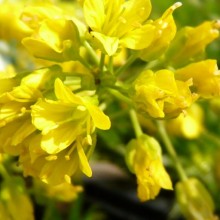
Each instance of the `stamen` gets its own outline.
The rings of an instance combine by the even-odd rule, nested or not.
[[[71,148],[70,146],[70,149],[65,156],[66,161],[67,160],[70,160],[70,155],[74,150],[76,146],[76,144],[75,142],[72,146]]]
[[[69,155],[65,155],[65,159],[68,160],[70,160],[70,156]]]
[[[172,6],[168,8],[162,16],[162,20],[164,20],[168,18],[174,11],[176,9],[180,7],[181,5],[182,7],[182,3],[180,2],[176,2],[176,3],[172,5]]]
[[[57,155],[50,155],[44,158],[48,161],[52,161],[57,160],[58,156],[57,158]]]
[[[86,141],[88,145],[92,145],[92,140],[91,135],[88,134],[86,138]]]
[[[48,184],[47,175],[46,174],[41,177],[41,181],[47,184]]]
[[[131,24],[134,28],[140,28],[142,26],[140,22],[135,21],[135,22]]]
[[[181,2],[177,2],[171,6],[171,8],[173,11],[179,7],[183,6],[182,5],[182,3]]]
[[[219,35],[219,31],[215,29],[211,29],[210,32],[213,36],[218,36]]]
[[[219,29],[220,29],[220,20],[216,20],[212,23],[215,23],[213,24],[214,28]]]
[[[80,106],[77,106],[77,110],[84,111],[86,110],[86,107],[82,105],[78,105]]]
[[[24,107],[22,107],[21,110],[22,113],[25,113],[26,112],[26,108]]]
[[[87,125],[86,132],[87,135],[86,136],[87,143],[90,145],[92,145],[92,139],[90,134],[91,132],[91,119],[89,116],[87,120],[87,124],[86,127]]]
[[[217,76],[219,76],[220,74],[220,70],[218,70],[218,66],[216,66],[216,70],[214,71],[214,75]]]
[[[65,181],[70,184],[71,184],[71,177],[69,175],[65,174],[64,177]]]
[[[146,10],[146,8],[145,7],[141,7],[139,11],[139,13],[140,17],[144,15]]]
[[[165,29],[168,25],[168,23],[167,22],[163,22],[162,27],[162,29]]]
[[[128,23],[127,22],[127,20],[123,17],[119,17],[119,22],[123,23],[124,24]]]

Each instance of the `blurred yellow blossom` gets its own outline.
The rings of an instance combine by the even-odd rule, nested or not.
[[[6,1],[2,1],[4,2],[0,2],[0,8],[1,6],[0,15],[0,39],[9,40],[18,40],[18,42],[24,37],[29,36],[32,32],[32,30],[20,20],[20,13],[21,13],[24,6],[24,2],[22,1],[16,2],[16,4],[12,2]]]
[[[83,191],[83,187],[78,185],[74,185],[66,182],[63,183],[55,186],[50,186],[46,184],[46,191],[48,197],[54,198],[60,201],[70,202],[71,201],[77,198],[79,193]]]
[[[198,104],[194,103],[193,105],[188,108],[185,112],[181,114],[176,118],[168,120],[166,124],[167,131],[172,135],[175,135],[187,138],[188,139],[194,139],[199,137],[204,129],[204,113],[202,109]]]
[[[217,220],[218,218],[214,214],[214,204],[212,199],[209,193],[200,181],[195,178],[191,178],[184,181],[178,182],[176,186],[176,196],[182,212],[187,219],[194,220],[199,220],[197,219],[206,220]]]
[[[192,62],[194,62],[203,59],[206,47],[209,44],[219,36],[220,22],[220,21],[207,21],[195,27],[185,27],[181,29],[178,31],[174,40],[170,46],[169,49],[165,55],[165,59],[167,63],[175,67],[180,67]]]
[[[23,142],[29,135],[33,133],[36,129],[32,124],[31,122],[30,115],[26,113],[26,114],[17,118],[12,121],[1,127],[0,128],[0,142],[2,143],[0,146],[0,153],[6,153],[10,155],[18,156],[22,152],[24,145],[23,147]]]
[[[77,27],[73,21],[64,19],[48,19],[43,21],[38,29],[34,32],[32,36],[24,38],[22,41],[23,45],[27,48],[30,53],[37,58],[55,61],[60,62],[72,60],[78,60],[79,56],[80,41],[79,34]]]
[[[64,13],[62,9],[61,8],[54,5],[48,1],[42,2],[44,1],[39,1],[34,4],[28,5],[25,6],[21,12],[20,19],[23,23],[27,25],[30,29],[34,30],[40,27],[41,23],[45,20],[50,19],[61,19],[64,17]]]
[[[217,61],[215,60],[207,59],[209,60],[204,60],[199,62],[193,63],[181,68],[176,70],[176,74],[175,75],[177,79],[183,80],[187,80],[192,79],[193,83],[193,87],[192,87],[194,92],[205,98],[210,98],[214,96],[219,96],[220,94],[220,72],[217,65]]]
[[[34,213],[31,201],[26,192],[25,191],[25,187],[23,181],[20,177],[14,177],[12,178],[2,182],[0,185],[1,185],[0,190],[0,219],[9,220],[34,220]]]

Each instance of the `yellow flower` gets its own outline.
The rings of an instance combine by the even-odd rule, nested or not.
[[[18,177],[13,177],[8,180],[1,183],[0,194],[0,219],[4,220],[8,219],[19,220],[34,220],[34,213],[31,201],[30,200],[24,189],[24,185],[23,180]]]
[[[81,174],[82,172],[89,177],[93,176],[92,175],[92,171],[90,167],[88,162],[87,155],[91,153],[90,151],[95,147],[96,136],[93,133],[90,137],[90,141],[93,143],[88,143],[88,141],[85,137],[85,135],[78,135],[77,139],[70,145],[65,149],[55,154],[51,154],[47,152],[41,148],[41,144],[43,136],[38,133],[34,133],[26,139],[23,143],[25,146],[19,157],[19,161],[23,168],[24,176],[28,176],[29,175],[39,179],[45,183],[53,186],[66,183],[71,184],[71,177],[75,174]]]
[[[170,178],[165,169],[162,162],[162,158],[161,149],[159,143],[153,138],[146,135],[141,135],[138,139],[134,139],[130,141],[127,147],[126,158],[127,163],[132,172],[134,172],[137,178],[138,188],[138,196],[142,202],[144,201],[155,198],[159,192],[161,188],[168,189],[172,189],[172,184]]]
[[[0,81],[1,86],[0,89],[0,99],[6,92],[10,92],[13,88],[14,87],[18,85],[18,84],[15,79],[7,78],[1,78]]]
[[[168,47],[175,36],[176,32],[176,26],[172,14],[176,8],[180,7],[182,5],[179,1],[165,11],[163,15],[152,23],[155,27],[156,32],[155,35],[154,39],[149,46],[141,51],[140,58],[146,61],[157,59],[163,54]]]
[[[89,135],[94,132],[95,127],[105,130],[110,128],[110,123],[109,119],[96,105],[92,104],[88,97],[84,98],[74,94],[72,92],[69,88],[65,86],[58,77],[55,82],[55,93],[58,101],[48,100],[39,100],[36,104],[32,106],[32,117],[33,123],[37,129],[41,130],[43,136],[41,146],[45,151],[52,154],[57,153],[66,148],[75,140],[77,136],[85,133],[89,139]]]
[[[155,118],[174,117],[178,116],[181,112],[190,106],[195,99],[194,95],[190,92],[189,86],[191,86],[191,82],[188,80],[187,82],[175,80],[173,72],[169,70],[160,70],[154,73],[153,71],[149,70],[142,72],[140,76],[135,80],[134,85],[134,93],[132,97],[135,103],[138,113]]]
[[[53,85],[55,78],[61,74],[61,69],[57,66],[51,66],[53,67],[40,69],[33,72],[29,73],[20,80],[19,76],[14,78],[6,79],[0,79],[0,82],[4,83],[0,90],[0,127],[15,119],[24,115],[27,109],[30,109],[30,105],[31,105],[38,100],[38,98],[42,97],[42,91],[46,89],[49,90]]]
[[[197,104],[195,102],[192,106],[183,113],[181,114],[176,118],[168,120],[166,124],[166,127],[168,131],[171,135],[175,135],[187,138],[188,139],[193,139],[198,138],[201,134],[203,130],[203,120],[204,116],[202,108]]]
[[[175,37],[166,54],[165,62],[167,62],[172,65],[172,66],[177,67],[183,66],[189,63],[197,61],[203,59],[206,47],[209,44],[219,36],[220,21],[207,21],[195,27],[185,27],[178,31]]]
[[[24,86],[24,85],[28,87],[32,90],[36,90],[40,92],[43,92],[44,94],[45,95],[47,91],[53,90],[54,86],[54,82],[57,77],[64,78],[63,73],[61,67],[57,65],[53,65],[53,66],[37,69],[31,72],[28,72],[21,80],[20,86]],[[41,95],[37,97],[39,98],[43,96]],[[37,99],[33,100],[36,101],[37,101]]]
[[[40,27],[41,23],[45,20],[48,19],[60,19],[64,17],[64,13],[63,13],[62,9],[46,1],[46,2],[40,1],[42,2],[38,2],[32,5],[26,5],[28,6],[24,7],[20,16],[20,20],[27,25],[30,29],[34,30]]]
[[[24,37],[25,37],[31,34],[32,32],[32,30],[21,21],[20,21],[19,17],[24,5],[22,1],[16,2],[16,4],[8,1],[4,1],[0,3],[1,10],[0,11],[0,39],[9,40],[18,40],[18,42]]]
[[[82,22],[83,18],[83,15],[78,11],[82,9],[80,8],[77,2],[56,2],[56,6],[51,2],[47,1],[43,2],[44,1],[38,1],[36,2],[31,2],[31,4],[24,7],[20,16],[21,21],[26,24],[29,28],[33,30],[33,31],[38,29],[45,20],[50,20],[62,19],[71,20],[76,24],[79,29],[80,34],[84,35],[86,31],[86,27],[84,23]],[[77,13],[77,17],[76,19],[76,15]]]
[[[144,24],[150,13],[151,9],[151,4],[150,0],[131,0],[127,1],[123,0],[84,0],[84,14],[86,22],[91,30],[90,33],[97,41],[102,51],[110,56],[114,55],[120,47],[124,47],[137,50],[142,49],[146,47],[150,44],[153,39],[154,35],[154,26],[150,24]]]
[[[176,70],[176,75],[177,79],[183,80],[187,80],[192,79],[194,92],[199,94],[201,96],[206,98],[210,98],[214,96],[219,96],[220,94],[220,71],[218,70],[217,61],[215,60],[206,60],[202,61],[190,64],[180,69]]]
[[[218,115],[220,112],[220,97],[215,97],[216,98],[212,98],[210,101],[210,106],[212,110],[213,111]]]
[[[23,142],[29,135],[33,133],[36,129],[32,124],[30,119],[30,115],[26,113],[21,118],[21,116],[8,123],[2,127],[0,127],[0,142],[2,143],[0,146],[0,153],[6,153],[10,155],[18,155],[22,152],[23,148]]]
[[[19,76],[12,78],[7,79],[7,78],[0,79],[0,82],[4,82],[4,84],[1,88],[0,99],[0,142],[1,140],[0,152],[9,153],[7,154],[17,155],[21,152],[23,147],[22,142],[31,134],[37,129],[34,126],[31,122],[30,112],[30,106],[38,100],[38,98],[42,97],[42,90],[46,96],[45,89],[49,90],[53,88],[53,83],[55,79],[61,73],[59,66],[53,66],[53,67],[36,70],[32,72],[25,76],[20,80]]]
[[[70,181],[69,178],[79,169],[88,176],[93,175],[86,155],[95,146],[95,128],[105,130],[110,128],[110,120],[96,105],[95,100],[91,97],[74,94],[69,88],[65,86],[58,77],[55,82],[55,93],[57,100],[40,100],[31,107],[32,122],[37,129],[41,131],[41,135],[35,137],[36,141],[30,141],[26,150],[20,159],[21,163],[23,164],[26,175],[31,175],[40,177],[44,181],[53,184],[59,184],[65,181]],[[53,172],[55,166],[57,172]]]
[[[78,197],[78,194],[82,192],[83,190],[82,186],[70,184],[71,183],[64,182],[64,183],[54,186],[53,186],[43,183],[45,185],[43,186],[46,192],[45,192],[48,197],[57,199],[57,200],[66,202],[70,202]]]
[[[177,183],[176,188],[176,193],[178,202],[180,206],[182,212],[187,219],[194,220],[218,220],[217,216],[214,216],[214,204],[212,199],[209,193],[200,181],[194,178],[190,178],[185,181],[179,182]]]
[[[32,36],[24,38],[22,41],[23,44],[31,54],[37,58],[39,58],[53,61],[62,62],[72,60],[78,60],[79,56],[80,39],[78,30],[76,26],[73,21],[61,18],[62,19],[49,19],[43,20],[39,28],[37,28]]]
[[[0,97],[0,127],[2,127],[6,125],[8,123],[18,118],[23,116],[26,112],[27,108],[30,106],[30,103],[26,102],[20,102],[16,100],[14,99],[16,99],[12,94],[20,98],[29,98],[34,94],[32,90],[31,90],[26,87],[22,87],[22,88],[18,86],[19,87],[15,87],[12,91],[4,92]],[[17,93],[16,91],[17,89]]]

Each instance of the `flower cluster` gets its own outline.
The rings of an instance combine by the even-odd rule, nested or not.
[[[163,129],[161,121],[177,120],[167,125],[167,131],[172,133],[172,126],[183,126],[182,130],[175,130],[178,134],[182,133],[189,138],[197,138],[204,128],[196,124],[190,110],[201,100],[209,100],[220,96],[220,72],[215,59],[205,59],[205,48],[219,36],[220,21],[208,21],[193,27],[178,29],[172,14],[182,5],[179,1],[172,5],[157,19],[151,19],[151,0],[84,0],[79,3],[71,2],[65,7],[58,0],[56,4],[39,2],[28,4],[22,1],[18,5],[7,1],[1,2],[0,19],[0,38],[6,47],[13,47],[22,57],[16,57],[16,62],[9,62],[13,55],[5,52],[4,68],[0,70],[0,155],[17,158],[24,176],[31,176],[50,187],[44,190],[50,195],[61,198],[69,201],[82,191],[81,186],[75,186],[81,173],[91,178],[92,172],[89,161],[96,147],[99,130],[108,130],[117,123],[114,119],[115,108],[119,106],[121,111],[130,116],[135,135],[129,143],[123,143],[125,149],[124,157],[130,170],[137,178],[138,197],[143,201],[154,199],[162,188],[173,190],[171,179],[163,164],[161,139],[167,147],[181,180],[177,187],[179,195],[188,189],[186,185],[191,181],[196,186],[196,181],[187,179],[172,147]],[[13,203],[9,201],[12,193],[18,189],[6,185],[0,189],[0,209],[3,210],[3,201],[7,199],[5,216],[10,215],[7,211]],[[140,118],[151,121],[159,130],[161,138],[151,136],[145,130],[144,122]],[[187,191],[186,195],[178,197],[185,211],[187,205],[185,200],[192,195]],[[16,198],[23,201],[29,207],[29,201],[23,192],[16,193]],[[8,159],[1,159],[0,175]],[[211,217],[214,209],[212,204],[208,213]],[[195,215],[187,208],[186,216]],[[195,130],[191,132],[190,127],[195,124]],[[200,219],[205,219],[206,214],[201,214]],[[211,198],[207,202],[207,206],[212,203]],[[8,11],[13,11],[10,17]],[[16,46],[11,43],[16,40]],[[111,136],[107,139],[111,143]],[[18,211],[11,211],[13,215]],[[199,185],[198,190],[204,187]]]

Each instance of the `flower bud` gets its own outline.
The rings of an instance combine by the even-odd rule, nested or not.
[[[177,183],[176,188],[176,194],[179,205],[182,212],[186,219],[193,220],[217,220],[216,216],[213,214],[214,210],[214,204],[212,199],[209,193],[200,181],[194,178],[191,178],[184,181]]]
[[[4,181],[1,185],[0,192],[0,218],[3,219],[24,220],[34,220],[34,216],[32,204],[29,197],[28,196],[25,191],[23,179],[19,177],[14,177]]]
[[[146,61],[150,61],[156,59],[162,55],[168,47],[173,39],[176,33],[176,25],[174,20],[172,14],[176,8],[180,7],[182,5],[179,1],[166,10],[163,15],[152,23],[155,27],[155,36],[152,42],[147,48],[142,50],[140,56],[140,58]]]
[[[39,58],[53,61],[62,62],[72,60],[77,60],[79,57],[79,53],[80,41],[79,32],[77,27],[73,21],[64,19],[49,19],[43,21],[40,26],[32,36],[23,39],[22,42],[23,44],[31,54],[37,58]]]
[[[165,56],[166,61],[172,65],[172,66],[177,67],[183,66],[191,62],[197,61],[202,59],[206,48],[206,46],[209,44],[219,36],[220,21],[209,21],[201,24],[195,27],[185,27],[179,31],[177,33]]]
[[[159,192],[161,188],[168,189],[172,189],[172,183],[168,174],[165,169],[163,165],[162,160],[161,148],[158,142],[153,138],[146,135],[141,135],[138,139],[134,139],[130,141],[127,147],[126,156],[126,161],[128,166],[131,171],[136,174],[138,186],[138,196],[142,202],[144,201],[155,198]]]

